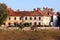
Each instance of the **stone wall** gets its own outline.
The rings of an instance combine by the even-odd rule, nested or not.
[[[0,27],[0,29],[9,30],[21,30],[19,29],[26,31],[32,30],[32,28],[30,27],[25,27],[21,29],[22,28],[16,27],[9,27],[5,28],[7,27],[3,28],[5,27]],[[45,29],[50,30],[60,30],[60,27],[34,27],[33,30],[41,30]]]

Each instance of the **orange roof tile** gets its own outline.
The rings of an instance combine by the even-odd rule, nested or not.
[[[45,13],[41,10],[38,10],[38,12],[39,12],[44,16],[49,16],[49,15]]]
[[[12,9],[8,9],[8,15],[11,16],[49,16],[49,15],[45,13],[41,10],[40,10],[36,11],[38,10],[34,11],[20,11],[16,12],[18,11],[13,11]]]
[[[46,10],[52,14],[52,15],[56,15],[55,14],[50,8],[45,8],[45,10]]]

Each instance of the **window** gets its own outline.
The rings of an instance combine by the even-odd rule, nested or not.
[[[8,23],[8,25],[11,25],[11,23]]]
[[[21,23],[20,24],[21,26]]]
[[[5,25],[5,23],[2,24]]]
[[[30,20],[32,20],[32,17],[30,17]]]
[[[47,12],[48,14],[49,16],[49,12]]]
[[[16,25],[16,23],[13,24]]]
[[[39,17],[39,21],[41,18],[42,17]]]
[[[32,23],[29,24],[32,25]]]
[[[27,20],[27,17],[25,17],[25,20]]]
[[[34,22],[34,26],[35,25],[38,23]]]
[[[9,16],[9,21],[11,19]]]
[[[20,17],[20,20],[22,20],[22,17]]]
[[[34,20],[36,20],[36,17],[34,17]]]
[[[14,20],[16,20],[16,17],[14,17]]]
[[[39,24],[40,25],[41,25],[40,21]]]

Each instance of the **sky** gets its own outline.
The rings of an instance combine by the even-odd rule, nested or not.
[[[60,0],[0,0],[0,3],[5,3],[8,7],[13,9],[14,10],[20,9],[21,10],[33,10],[33,8],[41,8],[45,7],[52,8],[56,11],[60,11]]]

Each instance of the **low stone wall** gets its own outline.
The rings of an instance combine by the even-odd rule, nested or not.
[[[53,30],[57,29],[55,30],[59,30],[60,28],[58,27],[37,27],[37,30],[46,29]]]
[[[26,27],[21,30],[27,31],[31,30],[31,27]]]
[[[40,30],[45,29],[52,30],[56,30],[54,29],[59,30],[60,28],[60,27],[34,27],[33,30]],[[5,27],[0,27],[0,29],[9,30],[20,30],[20,28],[18,27],[9,27],[5,28],[7,27],[3,28]],[[30,27],[25,27],[23,28],[22,29],[22,30],[27,31],[32,30],[32,28]]]
[[[19,27],[8,27],[8,29],[19,29]]]
[[[40,30],[44,29],[53,30],[59,30],[60,28],[58,27],[35,27],[37,28],[33,28],[33,30]],[[30,28],[32,27],[26,27],[21,30],[23,30],[27,31],[32,29]]]

